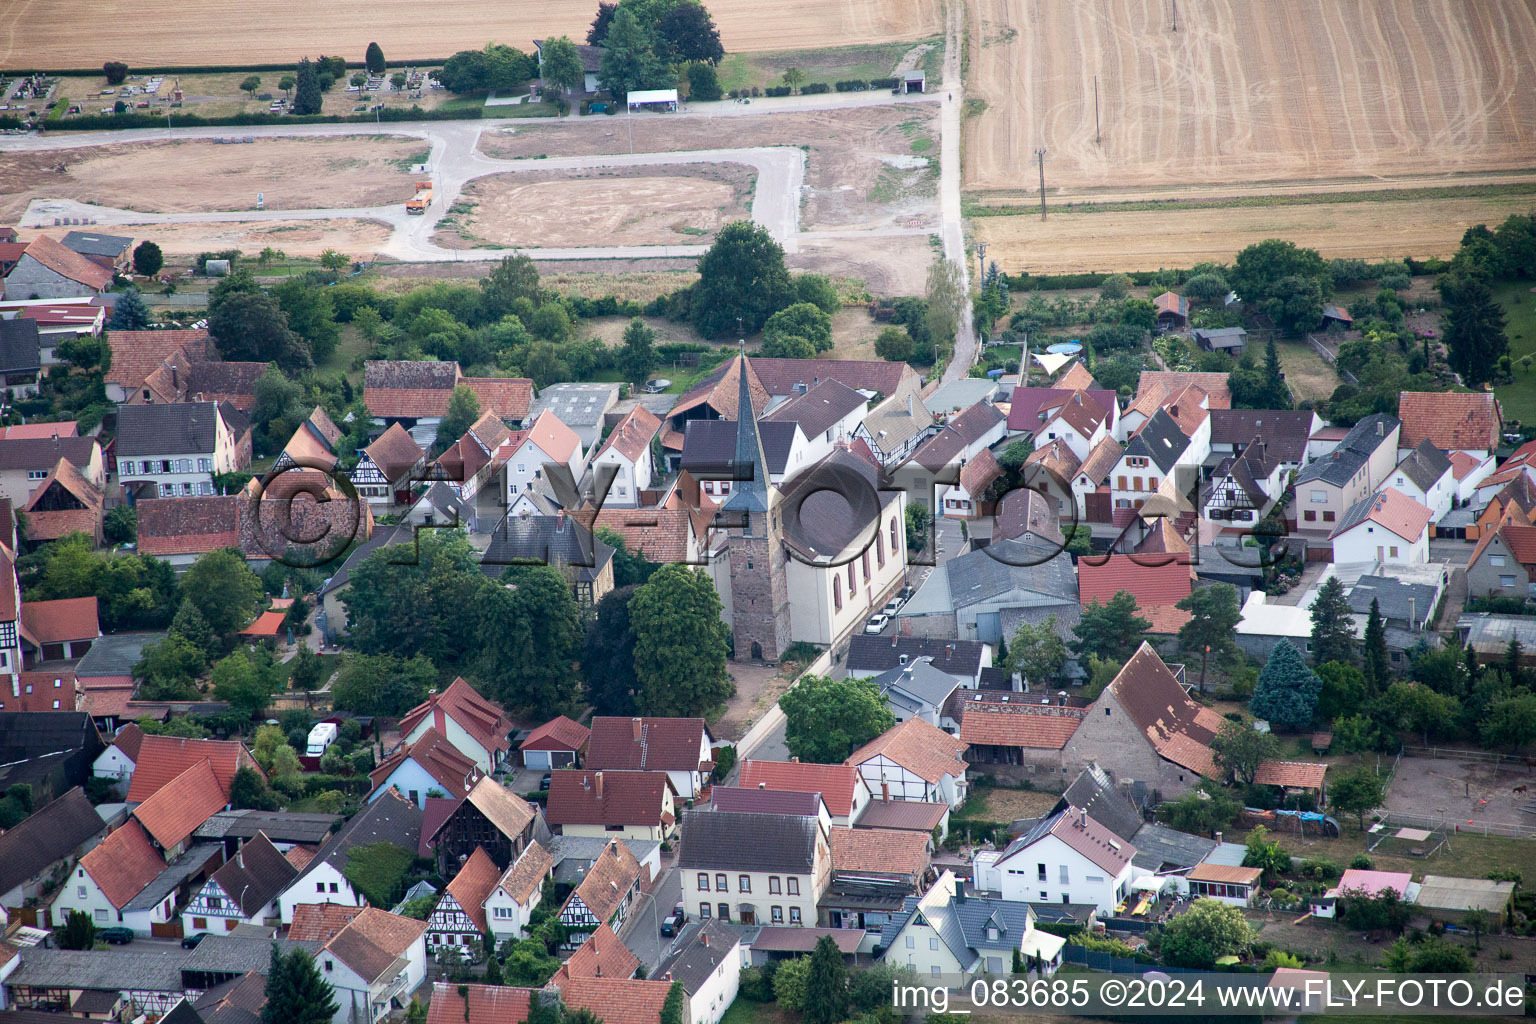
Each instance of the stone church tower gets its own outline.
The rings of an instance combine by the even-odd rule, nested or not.
[[[739,393],[737,409],[737,434],[732,466],[734,482],[721,510],[729,524],[727,541],[732,595],[731,619],[736,660],[759,659],[776,663],[791,642],[786,549],[782,540],[778,490],[771,484],[751,397],[747,359],[744,354],[738,356]]]

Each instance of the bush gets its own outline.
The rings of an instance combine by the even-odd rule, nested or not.
[[[103,64],[102,68],[107,84],[116,86],[124,82],[129,72],[129,67],[125,62],[109,61]]]
[[[1355,870],[1374,870],[1374,865],[1373,861],[1366,853],[1359,853],[1354,856],[1349,863],[1349,868]]]
[[[848,92],[865,91],[870,88],[869,83],[861,80],[847,80],[835,82],[835,88],[837,92]]]
[[[888,89],[894,89],[899,86],[900,80],[891,76],[890,78],[884,78],[874,79],[869,82],[869,88],[873,90]]]
[[[789,96],[792,90],[789,86],[771,86],[764,89],[764,95],[771,97],[776,97]],[[731,97],[738,97],[740,90],[732,90]]]
[[[823,94],[831,91],[831,87],[825,83],[812,83],[802,87],[800,91],[802,95]]]

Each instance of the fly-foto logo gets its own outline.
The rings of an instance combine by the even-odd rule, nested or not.
[[[242,519],[250,533],[251,546],[279,564],[296,568],[316,568],[338,562],[371,521],[371,513],[348,477],[322,461],[304,458],[295,459],[284,455],[272,469],[249,485],[246,493],[249,504]]]

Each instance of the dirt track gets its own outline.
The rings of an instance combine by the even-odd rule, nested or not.
[[[1044,145],[1048,187],[1267,180],[1531,166],[1536,136],[1536,3],[1477,0],[1182,0],[1178,33],[1171,32],[1167,0],[979,0],[971,6],[971,73],[967,88],[988,106],[968,127],[964,185],[973,190],[1033,188],[1032,152]],[[1102,145],[1094,142],[1094,78],[1098,84]]]
[[[358,63],[369,41],[378,41],[391,64],[427,58],[444,58],[461,49],[478,49],[495,40],[532,53],[532,39],[564,35],[583,40],[597,7],[595,0],[556,0],[536,3],[501,0],[435,0],[427,6],[412,0],[247,0],[239,5],[198,0],[15,0],[0,9],[0,67],[91,68],[113,58],[133,64],[176,65],[244,64],[295,61],[301,54],[338,53]],[[836,4],[818,0],[785,0],[771,5],[752,0],[714,0],[709,5],[727,51],[826,47],[920,39],[935,34],[940,28],[939,0],[852,0]]]
[[[266,209],[357,207],[402,202],[410,195],[411,175],[395,163],[426,152],[421,141],[383,136],[352,136],[345,138],[259,139],[249,144],[226,145],[194,140],[120,144],[77,150],[0,153],[0,221],[14,221],[33,198],[72,199],[101,206],[161,213],[255,209],[257,193],[264,193]]]

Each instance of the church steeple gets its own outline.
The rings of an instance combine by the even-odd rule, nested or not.
[[[743,350],[738,357],[737,369],[739,381],[738,392],[736,441],[732,464],[733,478],[730,494],[723,505],[723,511],[750,514],[766,514],[769,510],[769,491],[768,466],[763,451],[749,384],[748,362]]]

